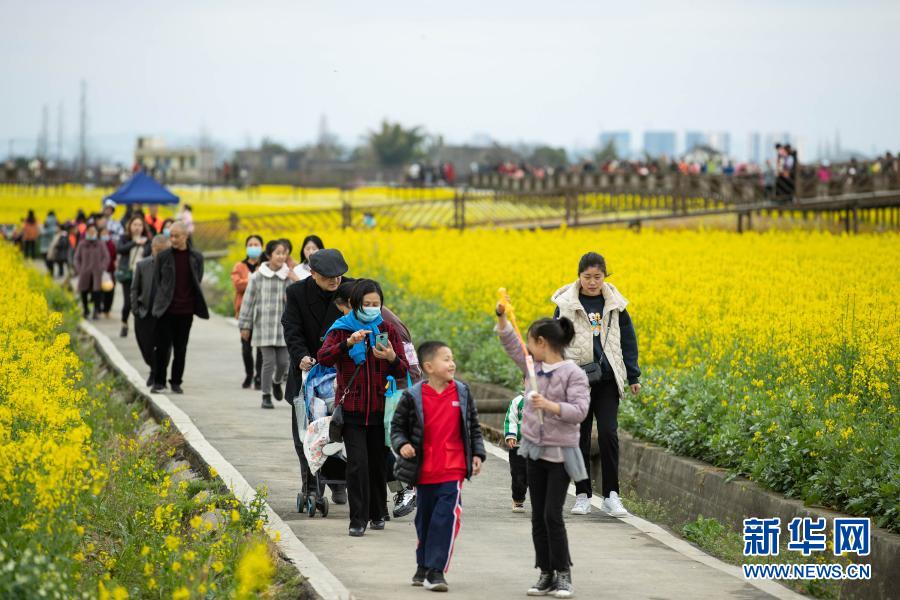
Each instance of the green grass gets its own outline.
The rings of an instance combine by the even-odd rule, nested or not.
[[[841,562],[846,564],[848,560],[823,553],[806,557],[800,553],[787,550],[787,539],[783,538],[778,557],[744,557],[743,552],[743,536],[741,531],[732,528],[714,518],[709,518],[699,515],[693,520],[685,520],[674,506],[658,500],[637,497],[632,490],[625,489],[622,494],[623,504],[630,513],[667,528],[674,534],[684,538],[706,553],[727,563],[735,565],[748,564],[766,564],[777,563],[800,564],[820,562]],[[821,580],[806,581],[778,580],[783,584],[794,590],[817,598],[830,599],[840,598],[843,583],[839,581]]]

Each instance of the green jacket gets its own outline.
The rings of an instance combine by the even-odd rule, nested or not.
[[[517,442],[521,441],[521,431],[520,426],[522,419],[524,404],[524,394],[520,394],[511,400],[508,408],[504,422],[504,438],[515,438]]]

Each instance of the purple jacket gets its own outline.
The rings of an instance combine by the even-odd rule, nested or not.
[[[590,391],[587,376],[583,370],[571,360],[566,360],[546,375],[537,377],[538,392],[549,400],[559,403],[561,411],[559,416],[544,411],[544,423],[541,427],[537,409],[533,408],[530,400],[525,402],[521,430],[522,436],[534,444],[544,446],[578,447],[580,436],[580,425],[587,415],[590,402]],[[531,392],[528,380],[524,351],[511,325],[507,324],[506,330],[496,330],[505,350],[526,377],[525,389]],[[535,372],[542,373],[543,363],[535,361]]]

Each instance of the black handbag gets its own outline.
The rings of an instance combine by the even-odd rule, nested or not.
[[[356,368],[351,378],[345,387],[339,403],[335,403],[329,424],[329,429],[328,434],[330,443],[341,443],[343,440],[343,429],[344,425],[343,406],[344,401],[356,378],[362,367],[365,363],[360,363]]]
[[[115,279],[120,283],[124,284],[131,283],[133,278],[133,270],[125,268],[117,268],[115,272]]]
[[[594,361],[581,367],[587,375],[589,385],[592,386],[599,384],[602,379],[602,368],[600,362]],[[606,345],[611,328],[612,312],[610,312],[608,322],[606,335],[600,349],[605,350]]]

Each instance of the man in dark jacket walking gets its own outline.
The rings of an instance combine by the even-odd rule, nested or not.
[[[156,319],[151,312],[155,294],[153,279],[156,257],[160,252],[169,248],[171,244],[170,239],[162,235],[156,235],[151,242],[151,256],[140,260],[135,264],[133,276],[130,288],[130,297],[134,320],[135,337],[143,359],[150,369],[150,376],[146,384],[152,387],[154,383],[155,356],[154,352],[156,344]]]
[[[155,296],[153,302],[152,315],[157,318],[157,343],[155,353],[154,384],[150,392],[158,393],[165,389],[165,380],[168,367],[170,348],[174,355],[170,381],[172,393],[184,393],[181,387],[185,364],[186,350],[194,315],[202,319],[209,319],[209,313],[201,288],[203,273],[203,255],[189,247],[187,229],[183,223],[176,221],[170,228],[172,247],[160,253],[155,260],[154,273]]]
[[[285,393],[288,402],[293,403],[302,386],[302,373],[308,371],[315,363],[315,358],[323,343],[325,334],[331,326],[342,314],[334,302],[337,289],[345,278],[348,267],[340,251],[333,249],[323,249],[312,254],[309,259],[311,276],[288,287],[286,291],[286,304],[282,319],[284,335],[290,357],[290,368]],[[309,472],[299,432],[295,408],[292,412],[292,432],[295,449],[300,462],[303,493],[306,494]],[[338,504],[346,504],[346,492],[344,486],[332,486],[332,501]]]

